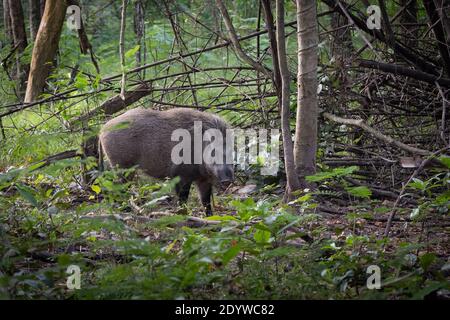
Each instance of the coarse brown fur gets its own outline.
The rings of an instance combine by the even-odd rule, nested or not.
[[[194,121],[200,121],[204,132],[209,129],[219,129],[225,138],[228,125],[222,119],[215,115],[190,109],[178,108],[165,111],[158,111],[141,108],[135,108],[107,122],[100,132],[100,143],[107,158],[113,167],[128,168],[136,166],[150,176],[157,178],[173,177],[180,176],[180,181],[175,189],[182,203],[187,200],[192,182],[196,183],[203,204],[206,208],[207,214],[211,214],[211,202],[212,186],[214,182],[230,182],[233,177],[233,165],[180,164],[176,166],[171,159],[172,148],[179,143],[170,139],[175,129],[187,129],[193,138]]]

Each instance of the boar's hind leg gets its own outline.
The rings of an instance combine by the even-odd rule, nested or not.
[[[201,202],[205,208],[207,217],[212,215],[211,199],[212,193],[212,184],[209,182],[204,180],[200,180],[196,182]]]
[[[180,204],[181,203],[185,203],[187,200],[189,196],[192,181],[181,178],[180,182],[178,183],[177,184],[175,188],[179,199]]]

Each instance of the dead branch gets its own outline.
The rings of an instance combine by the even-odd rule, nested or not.
[[[426,82],[432,84],[438,83],[446,88],[450,88],[450,79],[446,78],[442,78],[431,74],[397,65],[393,64],[384,63],[368,60],[360,60],[358,66],[377,70],[390,73],[396,75],[400,75],[412,78],[416,80]]]
[[[225,6],[222,0],[215,0],[222,15],[229,34],[232,45],[239,57],[244,61],[255,68],[257,70],[264,74],[268,78],[272,79],[272,74],[261,64],[253,59],[244,52],[241,46],[236,32],[232,23],[231,19]]]
[[[361,119],[350,119],[344,118],[331,114],[327,112],[323,112],[322,115],[326,118],[334,122],[342,124],[354,126],[358,127],[371,134],[375,137],[381,140],[390,145],[393,145],[400,149],[414,154],[425,155],[430,155],[431,153],[430,151],[410,146],[403,143],[391,137],[386,135],[375,129],[369,126]]]
[[[134,90],[125,93],[124,99],[122,99],[121,95],[117,95],[107,100],[103,104],[96,108],[76,118],[71,122],[70,126],[76,126],[77,124],[88,120],[102,112],[106,115],[111,115],[116,113],[124,109],[144,97],[152,93],[152,88],[151,84],[144,83],[138,87]]]

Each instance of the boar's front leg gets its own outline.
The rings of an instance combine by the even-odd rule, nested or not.
[[[178,198],[180,203],[182,204],[187,202],[189,195],[192,182],[192,181],[182,177],[180,177],[180,182],[176,184],[176,187],[175,187]]]
[[[205,180],[199,180],[197,181],[196,182],[201,202],[205,208],[205,211],[207,216],[211,216],[212,214],[211,200],[212,192],[212,185],[209,181]]]

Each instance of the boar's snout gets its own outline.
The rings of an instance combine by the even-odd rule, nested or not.
[[[213,168],[213,173],[219,184],[222,189],[224,189],[228,187],[234,180],[234,170],[233,165],[214,165]]]

